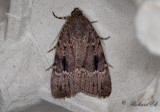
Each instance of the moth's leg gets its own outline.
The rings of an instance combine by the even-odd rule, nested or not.
[[[97,21],[91,21],[90,23],[92,24],[93,23],[99,22]]]
[[[57,35],[56,39],[54,39],[53,43],[49,46],[51,47],[53,45],[58,38],[58,37]]]
[[[108,65],[106,66],[113,68],[113,66],[112,65],[108,63]]]
[[[54,68],[54,65],[51,65],[50,67],[45,70],[46,71],[50,70],[50,69]]]
[[[59,17],[54,14],[54,12],[52,12],[53,16],[58,19],[65,19],[65,20],[69,18],[70,16],[63,17]]]
[[[48,51],[46,52],[48,53],[57,48],[56,47],[56,46],[58,45],[55,46],[51,49]]]
[[[104,39],[105,40],[107,40],[111,37],[109,36],[106,38],[99,37],[101,41],[102,39],[102,41],[101,42],[105,45],[103,42]]]
[[[100,37],[101,40],[107,40],[112,37],[108,36],[109,37],[105,38]]]

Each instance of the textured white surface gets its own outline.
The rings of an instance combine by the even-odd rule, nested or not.
[[[149,0],[142,3],[141,7],[138,12],[136,20],[136,25],[138,38],[144,46],[146,46],[149,50],[151,52],[157,55],[160,55],[160,20],[159,22],[160,18],[160,0]]]
[[[160,58],[148,53],[144,47],[137,41],[135,29],[135,20],[137,9],[136,3],[131,0],[113,0],[115,1],[107,0],[54,0],[16,0],[10,2],[10,11],[6,15],[8,16],[0,24],[1,39],[0,44],[0,111],[5,112],[23,109],[31,105],[36,104],[43,100],[62,106],[72,111],[81,112],[129,112],[149,111],[152,112],[159,111],[159,105],[154,107],[146,106],[148,107],[134,107],[130,106],[130,101],[135,101],[139,102],[142,101],[146,103],[152,100],[158,101],[160,98],[158,94],[160,93],[159,84],[159,76],[160,72],[159,68],[160,64]],[[51,70],[47,72],[44,71],[54,62],[54,52],[48,54],[46,53],[54,40],[58,35],[65,21],[56,19],[53,17],[51,12],[54,11],[56,15],[61,16],[70,15],[71,11],[76,7],[79,7],[90,20],[99,21],[93,25],[100,36],[104,37],[111,36],[110,40],[104,42],[103,46],[106,57],[108,61],[114,68],[110,70],[113,91],[110,97],[105,99],[100,99],[93,97],[87,96],[82,93],[80,93],[73,98],[62,100],[55,99],[51,96],[50,85]],[[125,104],[121,103],[125,101],[127,102]]]

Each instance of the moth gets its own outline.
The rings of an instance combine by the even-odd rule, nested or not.
[[[50,50],[49,51],[53,51],[51,50],[56,49],[55,59],[53,65],[49,68],[53,68],[53,71],[51,77],[51,92],[54,98],[68,98],[76,95],[77,93],[82,92],[88,95],[95,96],[103,98],[110,96],[112,88],[111,87],[111,80],[110,76],[109,69],[108,70],[109,65],[106,61],[101,43],[101,40],[105,40],[109,38],[101,38],[97,33],[92,25],[92,23],[96,22],[97,21],[90,22],[87,17],[85,17],[81,10],[78,8],[74,8],[70,16],[62,17],[57,17],[53,11],[53,16],[58,19],[62,19],[66,20],[66,22],[63,26],[63,27],[60,33],[58,42],[55,47]]]

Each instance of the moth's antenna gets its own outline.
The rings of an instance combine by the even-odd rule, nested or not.
[[[62,19],[67,20],[69,17],[70,19],[70,16],[60,17],[56,16],[52,10],[52,12],[53,16],[58,19]]]

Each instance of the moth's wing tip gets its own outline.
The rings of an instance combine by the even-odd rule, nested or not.
[[[64,99],[74,97],[71,95],[66,95],[68,96],[62,95],[53,95],[52,93],[52,96],[56,99]]]
[[[109,91],[108,94],[102,95],[98,95],[98,98],[103,98],[104,99],[110,97],[111,93],[111,91]]]

